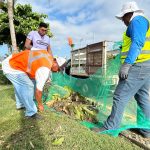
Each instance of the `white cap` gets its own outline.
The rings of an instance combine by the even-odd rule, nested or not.
[[[132,12],[139,12],[143,13],[145,12],[141,9],[138,8],[140,7],[138,7],[136,2],[132,1],[133,2],[128,2],[123,5],[120,13],[116,15],[116,19],[117,18],[121,20],[123,16],[127,13]]]
[[[57,62],[60,68],[66,61],[66,59],[62,57],[56,57]]]

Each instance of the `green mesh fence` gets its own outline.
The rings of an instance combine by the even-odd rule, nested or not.
[[[122,45],[123,42],[121,41],[116,41],[118,42],[114,42],[112,50],[113,48],[113,50],[120,49],[121,49]]]
[[[101,68],[93,75],[86,79],[81,79],[72,77],[62,73],[53,73],[52,76],[52,81],[51,85],[49,89],[48,95],[44,95],[44,99],[47,101],[52,100],[54,96],[58,94],[62,97],[65,97],[68,93],[68,92],[65,87],[69,87],[70,88],[74,91],[79,93],[83,96],[87,97],[99,103],[99,112],[97,116],[99,124],[94,124],[86,121],[80,122],[84,125],[89,128],[98,126],[99,128],[104,123],[111,112],[112,105],[113,101],[113,93],[115,89],[118,79],[118,73],[120,65],[120,56],[118,55],[113,59],[109,61],[108,61],[107,65],[102,68]],[[150,128],[150,122],[144,118],[144,116],[141,110],[137,106],[136,102],[133,98],[128,104],[124,112],[123,118],[119,129],[115,130],[109,130],[102,133],[112,134],[110,135],[117,136],[122,131],[129,128]]]

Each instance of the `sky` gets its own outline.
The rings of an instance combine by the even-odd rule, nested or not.
[[[24,4],[31,4],[33,11],[46,14],[49,16],[45,20],[45,22],[49,23],[51,31],[54,35],[51,39],[51,46],[54,56],[60,56],[69,58],[71,49],[68,44],[67,38],[71,36],[75,45],[74,49],[85,46],[89,44],[106,40],[109,41],[120,41],[122,38],[122,33],[127,29],[123,22],[115,18],[115,15],[119,13],[123,4],[130,0],[81,0],[26,0],[17,0],[17,3]],[[140,8],[144,10],[146,17],[150,18],[149,8],[150,4],[150,0],[135,0]]]

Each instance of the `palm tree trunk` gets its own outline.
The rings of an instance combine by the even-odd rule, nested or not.
[[[13,53],[18,53],[16,39],[15,31],[14,27],[13,18],[13,0],[7,0],[8,12],[9,21],[10,31],[12,45],[13,49]]]

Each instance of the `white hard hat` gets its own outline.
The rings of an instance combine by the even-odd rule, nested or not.
[[[126,13],[133,12],[139,12],[143,13],[145,12],[141,9],[138,8],[140,7],[138,7],[136,2],[134,1],[130,2],[128,2],[123,5],[120,13],[116,15],[116,18],[121,19],[122,19],[122,18]]]
[[[60,68],[66,61],[66,59],[62,57],[56,57],[57,62]]]

